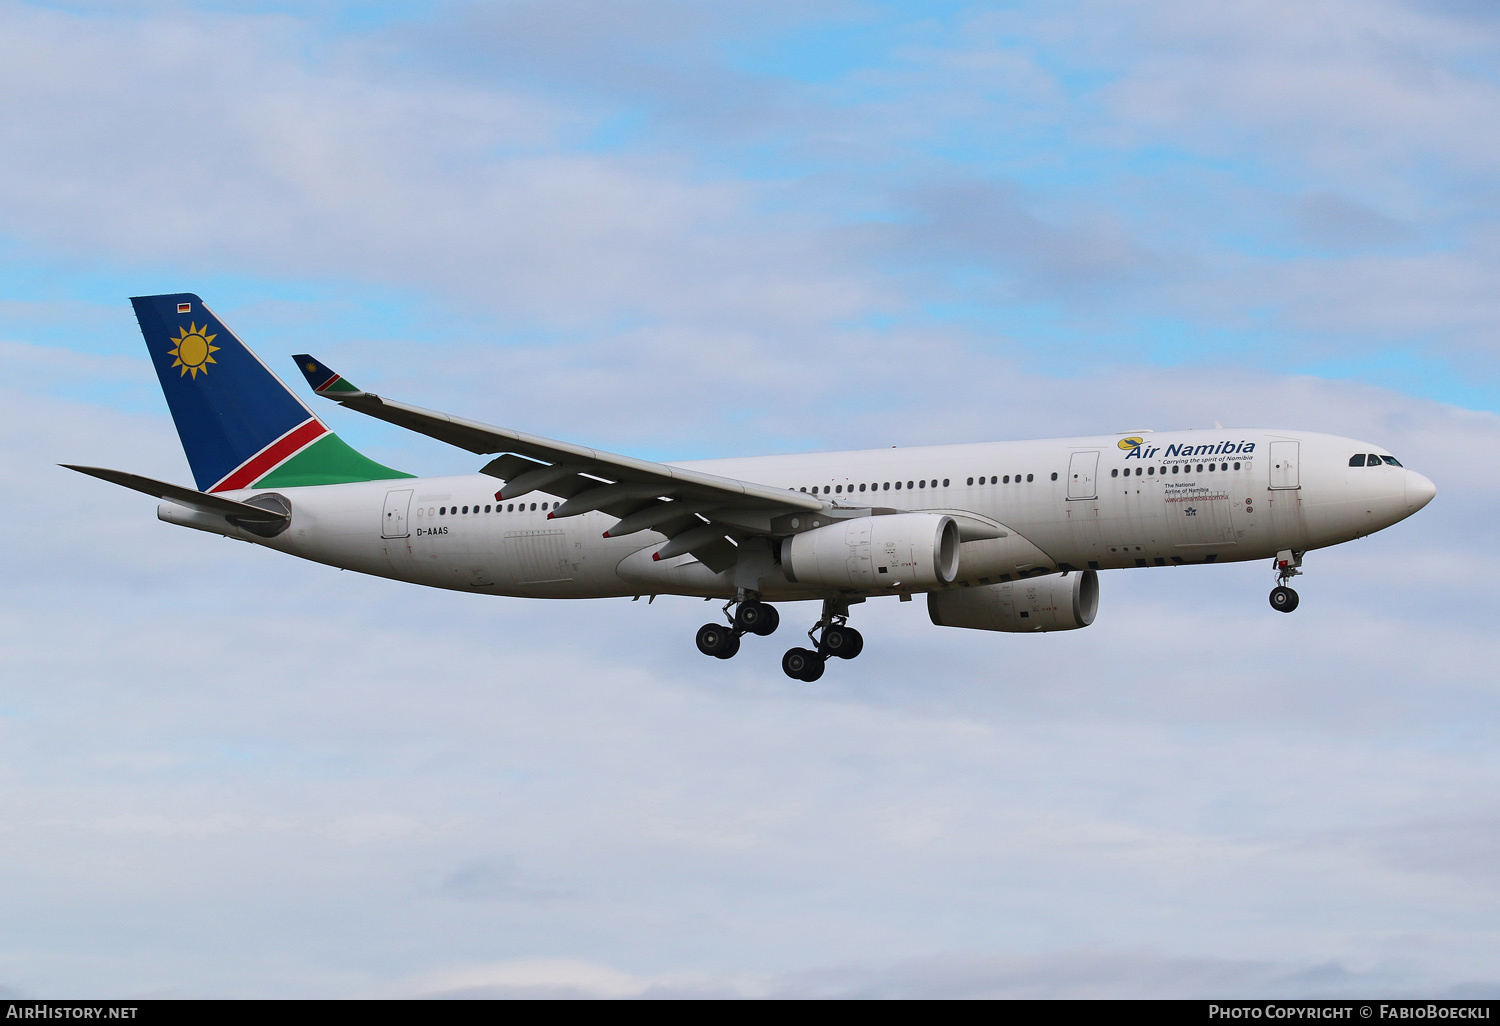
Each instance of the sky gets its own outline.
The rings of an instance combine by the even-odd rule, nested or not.
[[[1061,0],[991,4],[857,0],[504,0],[492,3],[0,2],[0,463],[13,498],[0,582],[0,997],[828,996],[921,997],[1500,996],[1500,697],[1494,573],[1500,397],[1500,12],[1472,0]],[[687,599],[542,602],[439,593],[353,575],[156,522],[153,500],[57,468],[66,461],[191,481],[126,297],[196,291],[274,368],[310,351],[368,389],[489,422],[657,460],[1233,425],[1322,430],[1370,441],[1436,481],[1439,497],[1416,517],[1369,539],[1309,554],[1294,616],[1269,608],[1270,568],[1247,564],[1103,573],[1099,617],[1088,630],[1029,637],[935,628],[920,603],[872,602],[856,610],[866,652],[810,686],[782,676],[778,656],[816,616],[811,605],[785,608],[781,633],[711,666],[691,638],[718,608]],[[473,455],[334,409],[331,427],[380,462],[423,475],[477,471]]]

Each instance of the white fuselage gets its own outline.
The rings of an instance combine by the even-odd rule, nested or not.
[[[1385,453],[1381,447],[1334,436],[1290,431],[1218,430],[1139,435],[1142,445],[1122,448],[1120,435],[696,461],[682,466],[795,491],[817,491],[835,514],[843,506],[948,513],[987,536],[963,543],[957,584],[987,584],[1043,572],[1241,561],[1315,549],[1362,537],[1400,521],[1430,501],[1436,489],[1424,476],[1398,465],[1350,466],[1354,454]],[[666,539],[650,530],[615,539],[602,536],[618,519],[601,511],[549,520],[556,498],[539,492],[503,503],[495,500],[500,481],[479,474],[280,489],[292,507],[290,527],[266,539],[167,502],[159,509],[161,519],[232,536],[325,564],[423,585],[497,595],[567,598],[670,594],[734,597],[734,571],[715,573],[689,555],[657,561],[650,558]],[[798,586],[774,572],[759,589],[770,600],[825,597],[828,590]],[[250,500],[265,489],[226,493],[227,497]]]

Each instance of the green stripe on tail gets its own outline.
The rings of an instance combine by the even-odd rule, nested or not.
[[[357,452],[331,431],[256,482],[254,488],[294,487],[411,478],[415,475],[393,470]]]

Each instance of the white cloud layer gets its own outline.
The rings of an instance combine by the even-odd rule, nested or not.
[[[0,467],[13,497],[0,596],[0,890],[0,989],[19,995],[980,996],[1491,994],[1496,990],[1499,813],[1492,546],[1500,417],[1364,384],[1285,373],[1301,359],[1365,358],[1378,342],[1453,363],[1482,385],[1496,322],[1488,136],[1499,25],[1463,5],[1086,3],[911,25],[882,42],[879,7],[770,7],[752,27],[734,5],[515,5],[456,8],[363,33],[279,14],[0,6]],[[100,297],[160,279],[194,282],[274,365],[305,345],[362,382],[415,402],[611,448],[665,457],[1077,434],[1147,427],[1278,424],[1369,438],[1435,479],[1440,497],[1418,517],[1374,538],[1310,556],[1295,617],[1268,609],[1269,569],[1243,565],[1105,574],[1100,621],[1076,635],[1000,638],[931,627],[919,604],[860,607],[867,654],[810,687],[785,680],[775,660],[812,611],[789,609],[781,636],[712,666],[690,644],[705,603],[483,601],[371,581],[155,523],[151,501],[54,467],[84,461],[185,481],[182,456],[126,310]],[[329,421],[382,459],[417,472],[473,469],[471,459],[331,411]],[[766,71],[776,39],[848,24],[830,61],[848,72]],[[1244,330],[1219,348],[1141,330],[1175,320],[1188,340]]]

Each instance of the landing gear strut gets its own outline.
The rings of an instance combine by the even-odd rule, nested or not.
[[[846,659],[856,658],[862,650],[864,643],[861,633],[847,624],[849,602],[845,600],[825,600],[821,619],[807,632],[814,645],[813,649],[795,648],[788,650],[783,657],[782,669],[790,678],[812,683],[822,676],[828,658],[835,656]],[[821,629],[821,637],[815,636]]]
[[[696,644],[701,653],[723,659],[730,659],[739,651],[741,638],[746,633],[764,636],[772,634],[779,625],[779,613],[774,606],[761,601],[752,593],[746,592],[725,605],[724,612],[731,625],[705,624],[697,631]],[[729,614],[730,607],[736,607],[733,615]]]
[[[1300,567],[1303,553],[1285,550],[1277,554],[1274,564],[1277,570],[1279,584],[1270,592],[1269,601],[1272,608],[1285,613],[1289,613],[1295,610],[1299,603],[1298,593],[1287,585],[1292,577],[1301,575]]]

